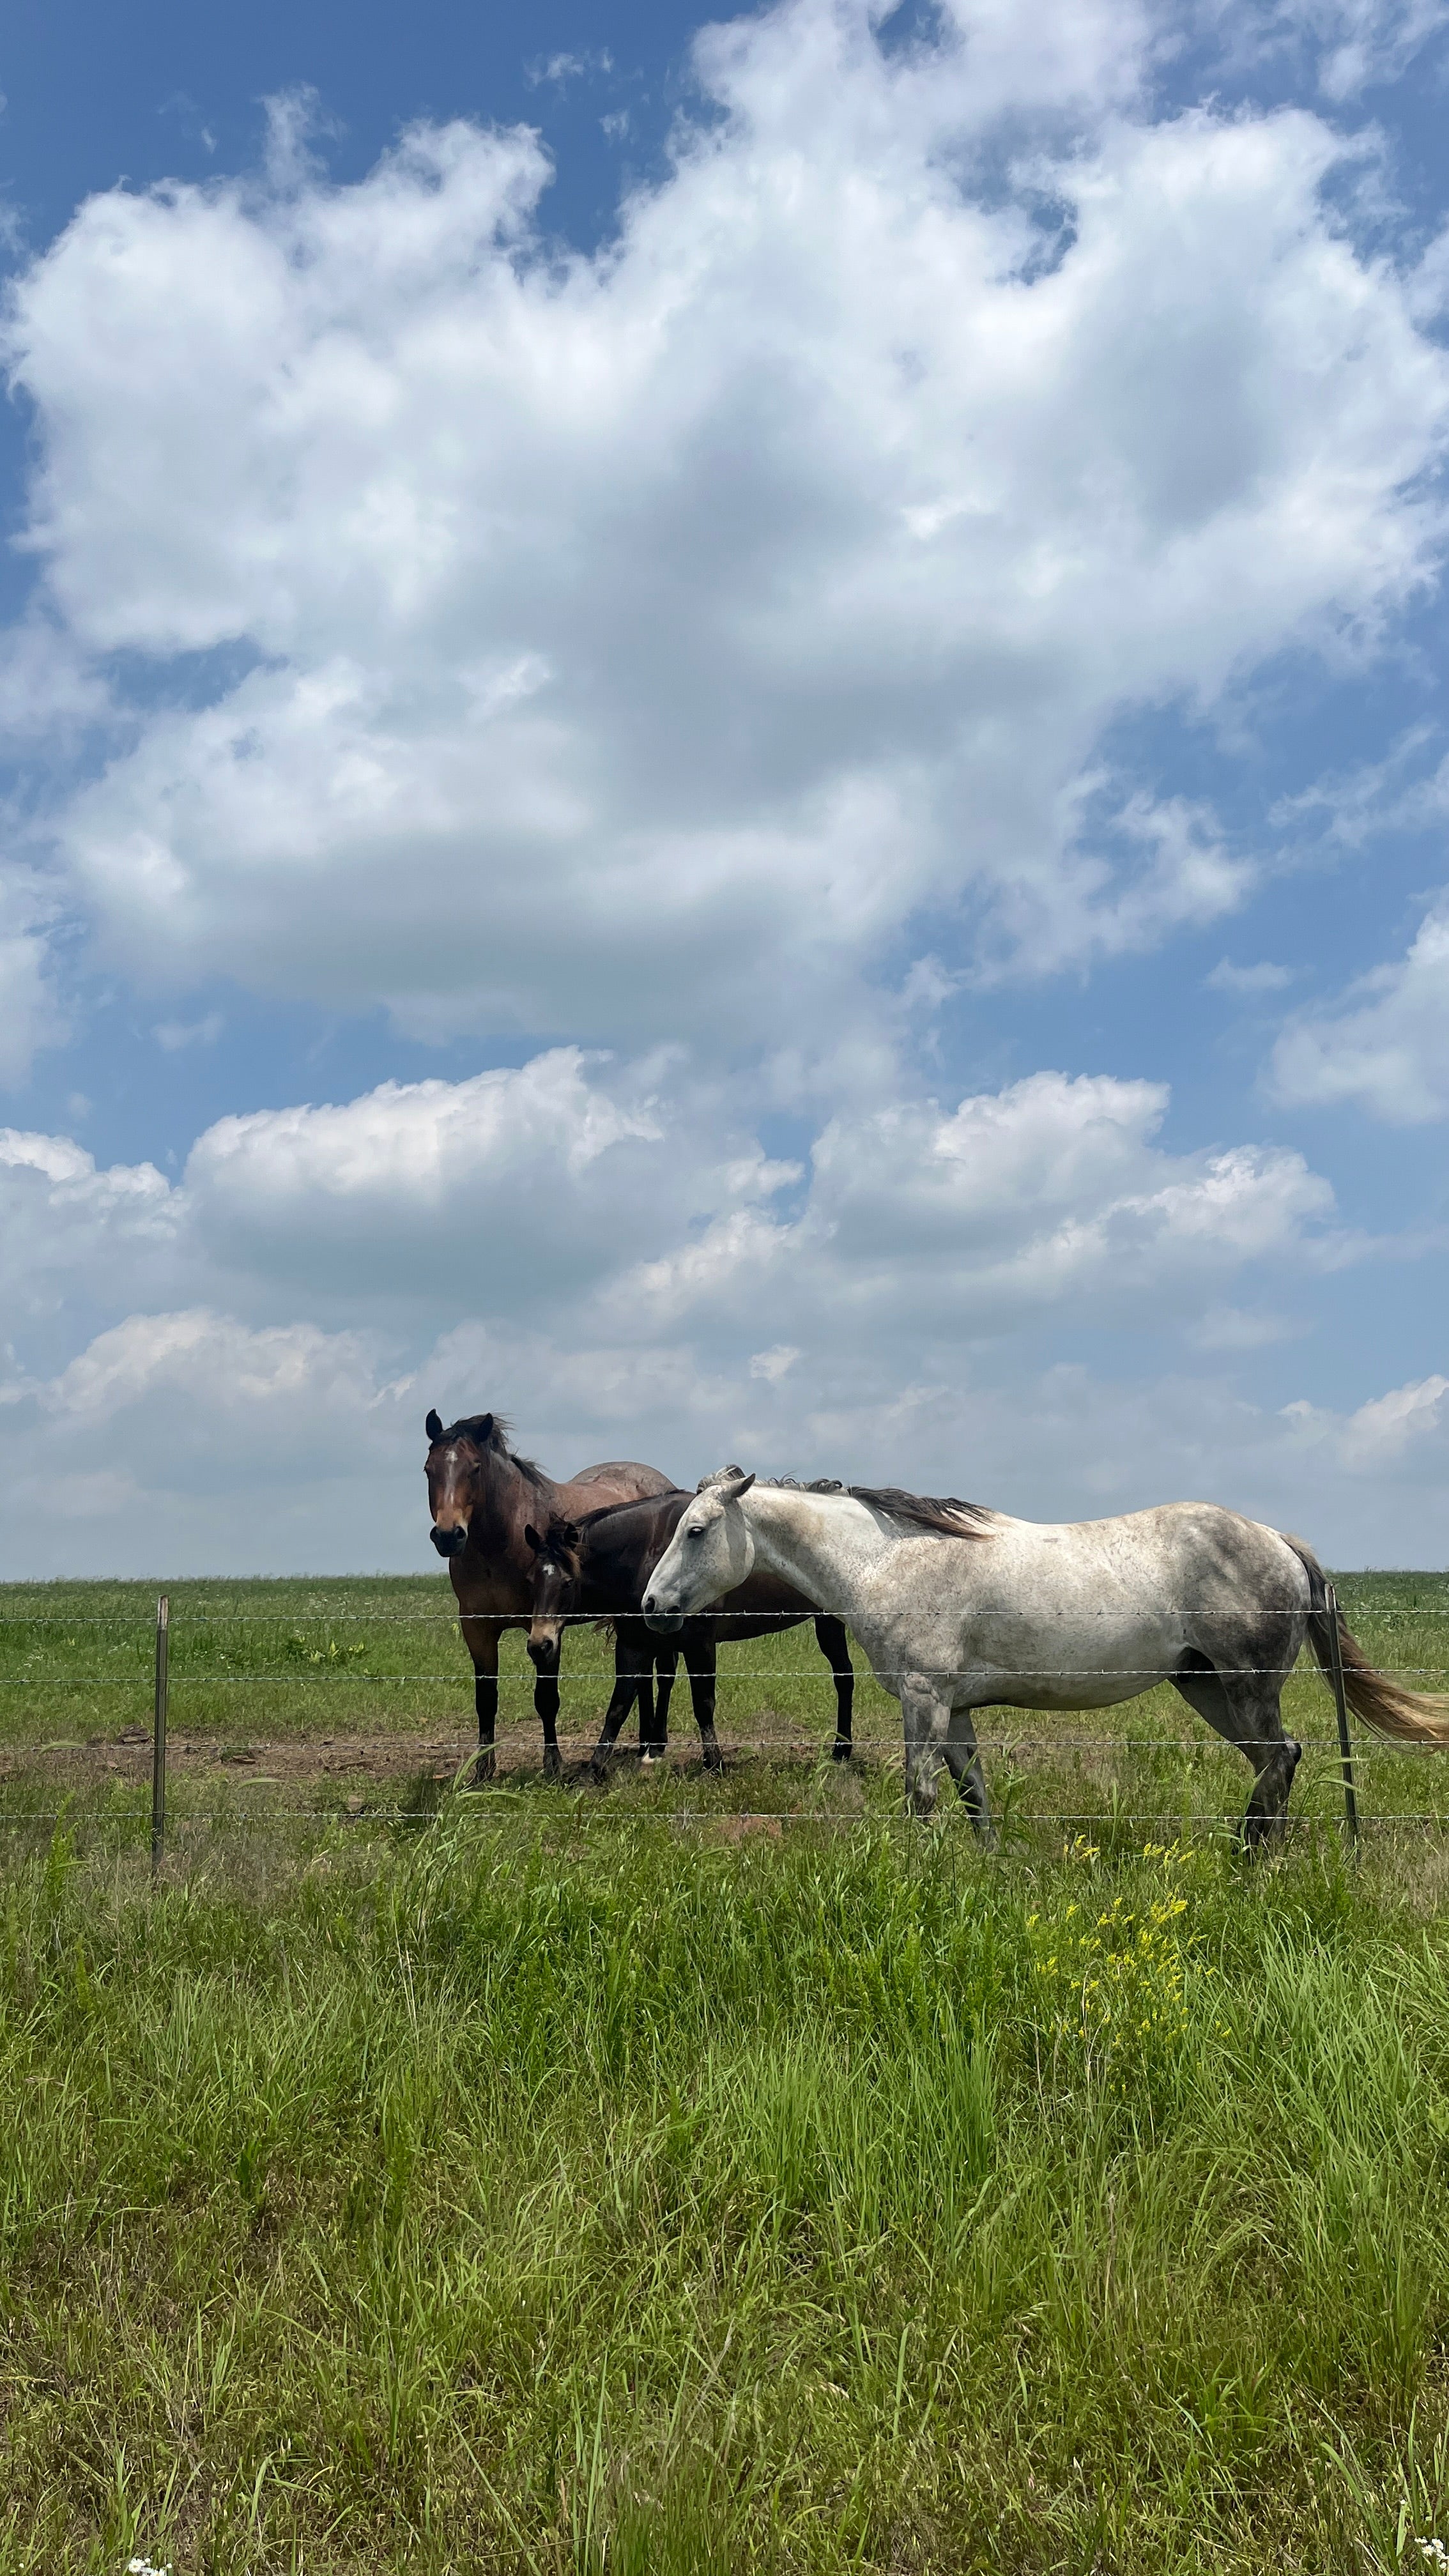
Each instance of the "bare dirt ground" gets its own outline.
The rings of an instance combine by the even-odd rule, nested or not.
[[[168,1776],[175,1791],[270,1789],[297,1801],[310,1792],[343,1804],[371,1805],[380,1790],[397,1791],[427,1781],[446,1786],[470,1760],[476,1745],[470,1730],[421,1734],[417,1732],[339,1734],[313,1739],[254,1737],[241,1744],[235,1738],[173,1732],[168,1739]],[[0,1797],[8,1785],[48,1783],[59,1793],[150,1786],[152,1750],[151,1730],[135,1725],[82,1741],[58,1740],[36,1747],[10,1746],[0,1756]],[[495,1768],[499,1779],[537,1779],[543,1766],[538,1729],[526,1727],[499,1733]],[[585,1771],[593,1739],[592,1732],[559,1740],[567,1777]],[[670,1744],[671,1768],[700,1768],[697,1749],[688,1737]],[[618,1769],[631,1771],[637,1762],[637,1746],[620,1745],[616,1758]],[[788,1760],[795,1747],[772,1739],[771,1755]],[[817,1748],[801,1738],[798,1756],[812,1762]]]
[[[267,1785],[291,1790],[340,1786],[355,1780],[362,1791],[427,1775],[449,1781],[472,1748],[462,1733],[423,1737],[412,1731],[391,1735],[372,1733],[312,1740],[254,1738],[243,1744],[229,1738],[173,1733],[168,1741],[168,1771],[173,1786]],[[51,1779],[57,1787],[74,1789],[149,1783],[152,1757],[151,1730],[138,1725],[81,1742],[57,1741],[36,1748],[9,1747],[0,1758],[0,1789],[19,1780]]]

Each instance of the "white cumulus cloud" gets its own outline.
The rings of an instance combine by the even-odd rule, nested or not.
[[[1120,1381],[1073,1364],[1008,1374],[964,1360],[887,1384],[784,1372],[740,1380],[696,1363],[685,1349],[583,1341],[564,1348],[529,1332],[460,1326],[400,1375],[368,1336],[303,1327],[251,1328],[216,1310],[192,1309],[133,1318],[95,1338],[60,1375],[22,1392],[0,1387],[0,1542],[11,1573],[182,1574],[436,1566],[427,1545],[422,1410],[514,1400],[529,1446],[560,1476],[604,1456],[641,1456],[686,1484],[732,1456],[763,1470],[880,1479],[908,1472],[925,1490],[950,1490],[1042,1518],[1095,1517],[1179,1495],[1223,1499],[1277,1526],[1300,1527],[1330,1563],[1438,1564],[1449,1488],[1449,1383],[1439,1376],[1391,1390],[1344,1416],[1302,1400],[1267,1410],[1213,1378],[1188,1372]]]
[[[1155,1084],[1047,1073],[945,1106],[917,1100],[835,1117],[821,1130],[807,1171],[719,1143],[675,1064],[606,1065],[557,1049],[512,1072],[455,1084],[386,1085],[349,1103],[222,1121],[199,1137],[179,1185],[147,1165],[102,1170],[70,1139],[10,1131],[0,1137],[7,1365],[0,1373],[0,1538],[13,1571],[64,1571],[77,1560],[115,1571],[422,1562],[421,1419],[426,1407],[515,1411],[531,1446],[562,1472],[604,1455],[638,1455],[687,1483],[729,1454],[800,1472],[913,1478],[1048,1516],[1114,1509],[1191,1488],[1301,1522],[1304,1479],[1358,1495],[1351,1509],[1382,1515],[1407,1456],[1420,1494],[1439,1477],[1444,1381],[1430,1379],[1341,1420],[1302,1401],[1266,1414],[1221,1382],[1190,1375],[1127,1388],[1045,1359],[1065,1331],[1176,1328],[1189,1348],[1244,1353],[1284,1327],[1242,1298],[1348,1256],[1327,1184],[1295,1155],[1256,1145],[1176,1153],[1160,1141],[1168,1095]]]
[[[917,1101],[832,1120],[815,1142],[809,1200],[796,1218],[745,1208],[723,1213],[697,1236],[633,1270],[612,1294],[615,1307],[672,1330],[690,1320],[718,1335],[738,1315],[807,1347],[811,1332],[837,1350],[887,1342],[898,1355],[924,1335],[945,1343],[1013,1332],[1032,1316],[1113,1322],[1148,1313],[1192,1318],[1213,1302],[1224,1278],[1263,1262],[1317,1265],[1346,1257],[1352,1248],[1332,1232],[1333,1190],[1295,1151],[1245,1146],[1172,1155],[1154,1141],[1168,1104],[1163,1085],[1043,1073],[948,1109]]]
[[[35,431],[24,550],[35,593],[0,648],[0,736],[21,767],[0,887],[0,1081],[62,1031],[61,987],[84,935],[179,1078],[245,1051],[248,988],[346,1014],[383,1006],[414,1037],[491,1036],[491,1070],[225,1116],[196,1137],[180,1178],[17,1126],[0,1134],[0,1531],[12,1566],[64,1570],[81,1520],[110,1567],[422,1562],[421,1411],[501,1404],[552,1465],[640,1454],[687,1480],[732,1453],[767,1467],[909,1479],[1047,1514],[1113,1509],[1194,1488],[1294,1522],[1330,1487],[1329,1550],[1418,1555],[1446,1472],[1444,1379],[1428,1375],[1340,1413],[1308,1400],[1286,1360],[1271,1402],[1241,1392],[1267,1344],[1298,1331],[1304,1280],[1361,1252],[1324,1176],[1280,1142],[1178,1136],[1166,1083],[1063,1070],[928,1099],[906,1056],[948,998],[1149,950],[1243,910],[1267,861],[1242,799],[1153,763],[1178,720],[1251,722],[1254,674],[1377,649],[1437,575],[1449,367],[1439,331],[1446,249],[1395,260],[1383,158],[1331,120],[1435,35],[1441,0],[1265,0],[1251,7],[948,0],[914,32],[860,0],[783,0],[698,39],[699,108],[596,252],[559,247],[539,138],[459,121],[415,126],[360,180],[335,186],[308,146],[305,101],[282,102],[262,174],[95,196],[14,282],[4,346]],[[1274,1075],[1279,1102],[1347,1102],[1408,1125],[1449,1109],[1449,933],[1438,904],[1407,955],[1283,1029]],[[1429,736],[1413,725],[1387,760],[1283,801],[1273,820],[1356,855],[1369,831],[1441,816],[1445,777],[1408,785]],[[1307,66],[1318,109],[1161,105],[1164,66],[1206,63],[1234,88],[1261,62]],[[1223,959],[1212,990],[1262,1003],[1299,970]],[[1160,1354],[1126,1387],[1103,1356],[1131,1336]]]
[[[74,1340],[86,1321],[122,1305],[174,1295],[181,1273],[177,1202],[164,1176],[150,1163],[98,1169],[91,1155],[67,1137],[0,1128],[0,1338],[23,1345],[43,1363]]]
[[[1169,1103],[1164,1085],[1045,1073],[947,1107],[916,1100],[832,1117],[817,1135],[808,1165],[769,1159],[742,1129],[726,1140],[715,1092],[685,1079],[678,1058],[612,1065],[563,1048],[461,1083],[386,1084],[349,1102],[226,1117],[200,1135],[176,1184],[148,1164],[101,1169],[69,1138],[0,1132],[7,1328],[16,1341],[63,1306],[99,1315],[185,1284],[193,1306],[244,1312],[250,1325],[290,1324],[299,1304],[330,1322],[363,1315],[412,1350],[464,1320],[624,1344],[700,1336],[770,1386],[812,1359],[844,1367],[884,1342],[898,1371],[912,1342],[1010,1335],[1031,1316],[1113,1321],[1150,1310],[1190,1323],[1234,1275],[1342,1260],[1354,1247],[1334,1226],[1331,1188],[1293,1152],[1250,1145],[1174,1154],[1156,1140]]]
[[[28,540],[71,651],[232,658],[208,703],[140,701],[109,763],[54,816],[62,862],[111,959],[173,988],[216,975],[348,1007],[384,998],[413,1031],[484,1027],[576,1036],[693,1032],[723,1046],[820,1042],[845,997],[864,1026],[879,958],[923,910],[953,914],[979,971],[1143,947],[1240,904],[1253,872],[1206,811],[1101,766],[1102,736],[1128,707],[1204,703],[1264,657],[1348,623],[1363,631],[1423,582],[1437,531],[1419,488],[1442,446],[1449,374],[1392,265],[1361,256],[1319,195],[1341,145],[1312,113],[1149,115],[1145,90],[1163,26],[1128,8],[1055,10],[1046,23],[962,0],[933,42],[886,51],[857,0],[789,0],[700,40],[697,65],[715,116],[682,132],[670,170],[624,205],[618,239],[592,257],[560,255],[543,231],[548,162],[529,133],[418,126],[362,181],[338,188],[292,154],[281,180],[99,195],[16,286],[9,347],[41,441]],[[993,119],[1017,118],[1039,141],[1002,190],[1000,155],[973,158]]]
[[[1426,1124],[1449,1115],[1449,900],[1441,899],[1426,917],[1404,958],[1374,969],[1348,991],[1336,1008],[1301,1018],[1283,1032],[1273,1053],[1271,1073],[1275,1093],[1284,1103],[1324,1105],[1352,1102],[1383,1120],[1400,1125]]]

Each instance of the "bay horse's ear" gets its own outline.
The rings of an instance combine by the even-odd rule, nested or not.
[[[570,1521],[558,1525],[554,1533],[561,1545],[571,1550],[577,1548],[581,1542],[581,1531],[578,1525]]]
[[[444,1427],[436,1410],[430,1408],[425,1421],[425,1430],[430,1443],[435,1444],[441,1439]]]
[[[492,1436],[494,1425],[494,1415],[490,1412],[477,1418],[474,1427],[475,1436],[479,1443],[486,1443]]]
[[[531,1525],[526,1525],[524,1535],[526,1543],[535,1554],[541,1554],[545,1552],[545,1544],[536,1531]]]

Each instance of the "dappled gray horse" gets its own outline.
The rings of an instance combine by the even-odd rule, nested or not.
[[[1168,1679],[1201,1717],[1244,1753],[1256,1775],[1243,1826],[1250,1845],[1281,1827],[1301,1747],[1282,1731],[1279,1694],[1306,1638],[1325,1672],[1332,1666],[1324,1571],[1304,1542],[1217,1506],[1185,1502],[1089,1523],[1041,1525],[956,1500],[858,1486],[833,1493],[764,1482],[733,1467],[708,1480],[683,1515],[642,1602],[648,1624],[666,1633],[762,1567],[850,1625],[883,1687],[902,1702],[908,1796],[920,1814],[932,1808],[943,1763],[956,1780],[979,1832],[990,1825],[972,1717],[984,1705],[1070,1710],[1117,1705]],[[1449,1744],[1449,1700],[1405,1690],[1374,1670],[1339,1616],[1339,1638],[1348,1704],[1378,1732],[1418,1743]]]

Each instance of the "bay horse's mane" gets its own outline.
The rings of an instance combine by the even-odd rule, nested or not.
[[[839,1479],[820,1478],[807,1482],[784,1475],[776,1478],[757,1477],[755,1482],[770,1489],[845,1495],[912,1527],[960,1539],[985,1539],[994,1534],[992,1526],[997,1516],[990,1508],[952,1497],[924,1497],[896,1487],[873,1488],[843,1484]],[[726,1478],[744,1474],[743,1470],[732,1465],[702,1479],[698,1490],[705,1490]]]
[[[493,1413],[460,1418],[442,1431],[439,1441],[446,1443],[461,1437],[467,1439],[479,1450],[488,1450],[510,1461],[524,1477],[541,1489],[547,1488],[551,1481],[538,1463],[518,1453],[511,1447],[512,1425],[506,1417]]]

